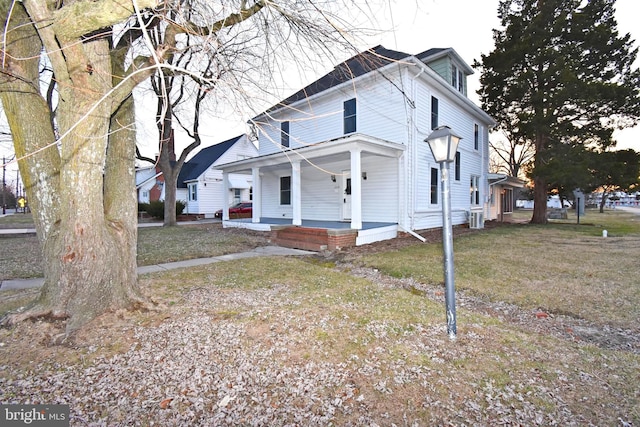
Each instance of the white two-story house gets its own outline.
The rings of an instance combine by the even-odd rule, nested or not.
[[[358,245],[395,237],[398,233],[440,227],[442,223],[439,165],[435,162],[425,138],[438,126],[445,125],[462,137],[451,172],[452,224],[469,224],[481,228],[488,194],[488,131],[495,121],[467,98],[467,76],[474,72],[453,49],[431,49],[413,56],[378,46],[337,65],[331,72],[251,120],[259,141],[259,156],[218,166],[223,172],[223,183],[228,187],[230,174],[251,174],[253,186],[253,218],[243,221],[230,221],[223,211],[224,225],[266,230],[297,228],[329,231],[328,249],[353,244]],[[317,249],[317,245],[287,242],[288,237],[283,235],[275,239],[280,243]]]

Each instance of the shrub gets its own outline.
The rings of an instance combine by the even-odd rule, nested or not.
[[[151,216],[163,220],[164,218],[164,201],[151,201],[148,205],[146,212]],[[186,206],[185,202],[181,201],[176,201],[176,216],[181,215],[183,212]]]
[[[151,216],[160,219],[164,219],[164,202],[162,201],[152,201],[148,204],[147,213]]]
[[[186,207],[186,203],[182,201],[178,200],[177,202],[176,200],[176,216],[181,215]]]
[[[139,202],[138,205],[138,212],[148,212],[149,206],[149,205],[150,204],[146,203]]]

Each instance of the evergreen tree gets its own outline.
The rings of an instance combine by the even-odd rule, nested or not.
[[[599,208],[602,214],[605,204],[609,196],[616,191],[631,192],[636,190],[640,184],[640,153],[628,148],[627,150],[596,152],[592,153],[590,170],[591,176],[591,186],[586,188],[587,191],[601,190],[602,196]]]
[[[532,174],[534,181],[534,211],[531,223],[546,223],[546,204],[549,178],[547,165],[561,152],[564,144],[606,148],[615,145],[611,133],[616,129],[635,125],[640,117],[640,70],[632,68],[637,53],[630,35],[619,35],[614,14],[615,0],[591,0],[586,3],[581,0],[501,0],[498,11],[502,28],[494,31],[495,49],[474,65],[481,67],[481,88],[479,92],[484,109],[497,120],[499,129],[510,129],[517,140],[531,142],[536,149]]]

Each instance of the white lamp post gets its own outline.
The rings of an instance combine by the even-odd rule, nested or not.
[[[436,162],[440,164],[441,174],[441,190],[443,207],[442,209],[443,225],[442,229],[443,233],[444,272],[447,327],[447,332],[451,340],[455,340],[457,333],[454,276],[453,243],[452,230],[450,184],[449,175],[449,164],[455,160],[458,144],[462,138],[454,133],[448,126],[440,126],[433,131],[425,140],[429,145]]]

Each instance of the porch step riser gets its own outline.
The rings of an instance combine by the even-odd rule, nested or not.
[[[348,233],[336,235],[330,235],[326,229],[316,229],[291,227],[274,231],[272,241],[281,246],[314,251],[333,250],[346,247],[355,246],[356,240],[356,233]]]

